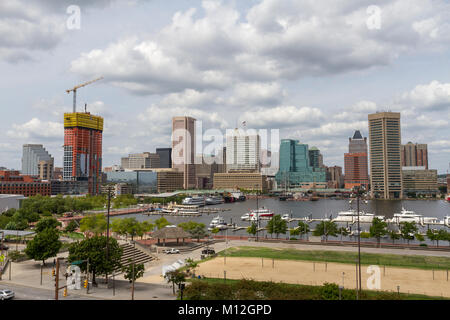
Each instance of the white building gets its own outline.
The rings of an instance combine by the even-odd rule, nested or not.
[[[19,209],[20,207],[20,203],[23,199],[27,198],[22,195],[4,194],[0,194],[0,214],[1,214],[6,211],[13,208],[15,209]]]
[[[44,147],[40,144],[24,144],[23,147],[22,164],[22,168],[21,173],[25,175],[39,175],[39,171],[38,166],[41,161],[45,161],[53,163],[54,160]]]
[[[260,136],[256,134],[250,134],[246,131],[241,129],[236,129],[231,132],[227,132],[226,143],[226,166],[227,172],[237,171],[260,172],[261,165],[260,162]]]

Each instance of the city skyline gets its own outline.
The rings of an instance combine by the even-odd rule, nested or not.
[[[366,23],[368,3],[345,2],[333,8],[301,1],[288,1],[282,6],[276,6],[273,0],[234,3],[230,1],[174,1],[169,4],[158,1],[103,1],[99,4],[81,3],[81,29],[69,30],[66,25],[68,0],[51,3],[39,0],[31,4],[18,0],[15,8],[1,3],[11,20],[7,23],[16,23],[14,12],[21,12],[37,33],[28,34],[19,28],[9,28],[7,37],[19,39],[14,45],[0,43],[0,65],[9,78],[0,80],[5,91],[0,99],[5,115],[0,121],[6,132],[0,139],[0,166],[19,169],[22,144],[42,143],[55,159],[55,167],[61,167],[63,127],[61,115],[72,110],[72,97],[64,92],[70,87],[101,76],[105,79],[78,91],[78,110],[86,103],[88,111],[105,117],[103,166],[110,166],[129,154],[170,146],[171,115],[185,115],[204,120],[204,128],[232,129],[238,123],[245,120],[251,128],[280,129],[280,137],[297,139],[321,150],[325,164],[344,166],[343,156],[347,148],[346,141],[355,129],[368,136],[366,114],[384,110],[399,111],[402,118],[402,144],[412,141],[428,144],[429,166],[444,174],[448,169],[450,154],[450,139],[443,134],[450,122],[450,77],[446,71],[450,67],[448,37],[444,31],[449,25],[449,4],[441,0],[432,4],[421,1],[383,3],[378,5],[382,13],[381,28],[369,29]],[[339,43],[328,39],[331,28],[343,40]],[[196,29],[196,38],[187,31]],[[120,71],[124,61],[129,68]],[[314,41],[308,35],[315,34]]]

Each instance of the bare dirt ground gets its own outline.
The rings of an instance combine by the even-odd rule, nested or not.
[[[195,274],[215,278],[223,278],[226,270],[226,279],[251,279],[259,281],[269,281],[310,285],[320,285],[326,282],[342,285],[346,288],[356,288],[356,265],[335,263],[283,260],[274,260],[266,258],[251,258],[219,257],[200,264]],[[380,290],[397,292],[399,286],[399,291],[403,293],[413,293],[437,296],[450,297],[450,283],[448,279],[446,270],[433,271],[428,270],[388,267],[379,266],[379,276]],[[368,266],[361,266],[362,289],[372,289],[375,283],[376,272],[368,270]],[[372,288],[368,288],[368,284],[372,284]]]

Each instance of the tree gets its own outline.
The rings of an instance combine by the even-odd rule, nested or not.
[[[279,234],[285,234],[287,231],[287,223],[285,220],[281,219],[281,215],[276,215],[271,218],[267,224],[266,229],[267,227],[267,232],[271,234],[275,233],[277,239]]]
[[[342,240],[343,236],[347,236],[351,233],[350,232],[346,227],[342,227],[338,229],[338,231],[341,236],[341,243],[343,239]]]
[[[107,227],[107,222],[106,218],[102,213],[94,215],[89,215],[81,219],[80,224],[80,231],[83,232],[90,232],[94,234],[94,236],[97,236],[101,234],[106,231]]]
[[[251,226],[247,227],[247,233],[251,234],[251,235],[255,236],[257,232],[257,226],[255,222],[252,222]]]
[[[62,245],[61,241],[59,241],[59,235],[56,229],[47,228],[40,232],[36,234],[32,240],[28,242],[26,247],[25,252],[29,257],[37,261],[42,261],[45,266],[45,260],[51,257],[55,257],[59,251]]]
[[[205,229],[205,224],[191,221],[187,222],[184,222],[177,225],[180,227],[184,230],[190,233],[193,238],[197,238],[198,242],[200,238],[204,238],[207,234],[206,230]]]
[[[43,231],[46,229],[52,229],[57,230],[57,227],[59,227],[62,225],[61,222],[60,222],[54,218],[45,218],[36,223],[35,230],[38,233]]]
[[[116,233],[120,235],[127,235],[126,225],[123,223],[123,219],[114,219],[111,224],[111,228],[112,232]]]
[[[433,242],[433,245],[435,240],[437,242],[437,246],[439,246],[439,237],[438,232],[439,231],[435,230],[428,229],[426,233],[427,238]]]
[[[143,221],[141,224],[141,228],[143,233],[142,235],[151,231],[154,229],[155,225],[148,221]]]
[[[122,267],[122,271],[124,274],[124,278],[128,280],[129,280],[129,284],[133,282],[133,271],[134,273],[134,281],[135,281],[139,278],[143,277],[145,271],[145,267],[144,264],[135,264],[134,267],[134,272],[133,270],[133,266],[132,259],[128,259],[128,261],[129,265],[125,266]]]
[[[400,224],[400,230],[402,238],[406,240],[407,240],[408,245],[410,240],[414,240],[414,235],[417,233],[418,229],[415,223],[416,222],[403,222],[401,223]]]
[[[316,227],[313,233],[315,237],[316,236],[325,236],[325,240],[328,240],[328,236],[337,236],[338,232],[338,228],[336,223],[332,221],[321,221]]]
[[[199,263],[190,258],[189,258],[187,259],[186,260],[186,266],[190,269],[192,269],[192,272],[195,277],[195,269],[198,267]]]
[[[155,219],[155,224],[158,230],[164,228],[166,226],[170,225],[170,223],[163,217],[160,218],[156,220]]]
[[[78,225],[76,221],[75,220],[71,220],[67,226],[66,225],[65,232],[74,232],[78,227]]]
[[[306,222],[300,221],[298,223],[298,228],[296,228],[300,231],[299,232],[302,236],[308,234],[310,232],[310,228],[308,224]]]
[[[417,233],[414,235],[417,240],[421,242],[423,242],[425,240],[424,236],[419,233]]]
[[[178,270],[173,270],[175,271],[170,271],[165,274],[165,278],[167,279],[169,283],[172,282],[173,286],[173,293],[175,296],[175,284],[178,285],[183,282],[185,281],[185,275],[182,271]]]
[[[370,234],[370,237],[375,237],[377,240],[378,248],[380,245],[380,238],[388,233],[387,228],[387,223],[375,217],[373,220],[369,230]]]
[[[445,241],[449,241],[449,246],[450,244],[450,235],[446,230],[442,229],[440,229],[438,233],[438,240]]]
[[[121,222],[122,227],[124,231],[127,235],[131,236],[131,240],[133,241],[135,236],[138,235],[143,235],[143,230],[142,232],[141,224],[135,219],[137,218],[123,218]]]
[[[393,245],[395,241],[396,240],[400,239],[400,236],[397,231],[393,230],[392,230],[388,232],[389,236],[392,241]]]
[[[73,243],[69,248],[69,254],[68,258],[69,262],[89,259],[89,270],[93,275],[93,281],[95,284],[95,278],[96,274],[103,275],[107,273],[110,274],[114,270],[121,268],[121,259],[123,250],[119,245],[116,239],[109,237],[109,249],[108,260],[106,257],[106,250],[107,238],[104,236],[94,236],[79,242]],[[81,271],[86,271],[87,264],[83,262],[80,266]]]

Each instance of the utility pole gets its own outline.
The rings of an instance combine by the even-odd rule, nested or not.
[[[259,224],[259,211],[258,194],[258,189],[259,185],[255,185],[256,189],[256,197],[257,209],[256,214],[257,222],[256,239],[257,243],[258,241]]]
[[[135,273],[135,254],[136,250],[135,249],[135,241],[133,241],[133,257],[132,274],[132,300],[134,300],[134,293]]]
[[[106,239],[107,237],[106,250],[106,260],[109,261],[109,233],[110,215],[110,210],[111,192],[112,192],[111,185],[107,188],[108,195],[107,210],[107,232]],[[108,283],[108,272],[106,272],[106,276],[105,274],[107,285]]]

